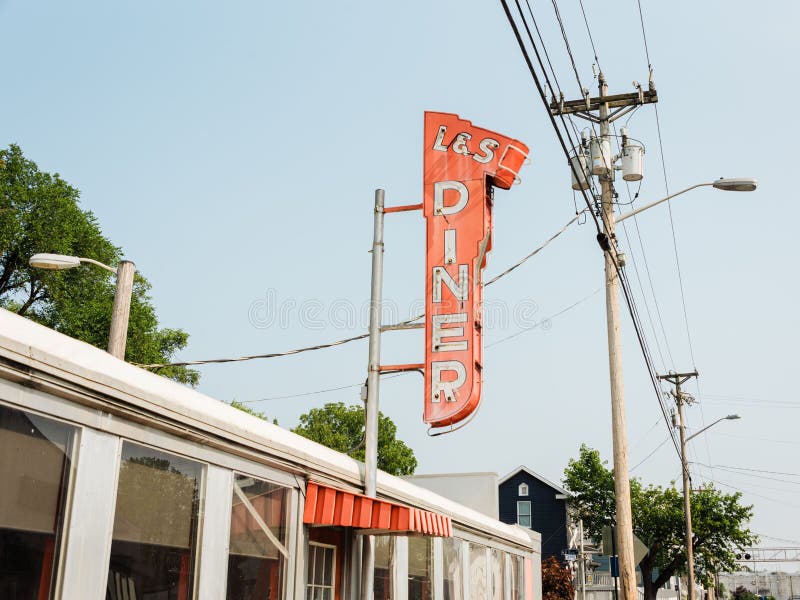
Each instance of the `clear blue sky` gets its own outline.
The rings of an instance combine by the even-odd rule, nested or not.
[[[458,113],[478,125],[524,140],[533,150],[533,163],[523,171],[523,185],[496,194],[495,240],[487,275],[497,273],[546,239],[574,214],[569,173],[499,2],[378,2],[22,1],[0,0],[0,29],[5,49],[1,143],[19,143],[28,156],[82,190],[83,206],[94,211],[107,234],[151,281],[162,325],[185,328],[192,337],[181,358],[198,359],[277,351],[343,338],[363,330],[367,320],[351,315],[368,301],[372,195],[376,187],[386,188],[389,205],[420,201],[422,114],[426,109]],[[620,243],[637,262],[667,369],[700,369],[700,405],[688,410],[693,430],[735,411],[743,416],[692,442],[692,459],[707,464],[800,474],[796,366],[799,327],[795,187],[787,176],[796,171],[796,130],[788,110],[799,92],[796,74],[798,4],[788,2],[642,2],[655,73],[669,186],[673,190],[721,176],[758,176],[761,186],[754,194],[728,194],[705,188],[680,198],[672,205],[694,360],[689,347],[667,208],[655,208],[638,220],[667,339],[664,343],[637,238]],[[603,296],[599,294],[540,328],[486,349],[484,402],[476,421],[457,434],[429,439],[421,419],[421,379],[413,374],[385,381],[380,405],[419,456],[421,473],[487,470],[503,474],[522,463],[556,481],[583,441],[610,457],[610,419]],[[520,314],[535,303],[534,321],[555,313],[602,285],[602,259],[590,225],[575,226],[534,259],[486,291],[486,304],[507,310],[486,332],[487,345],[520,330]],[[354,384],[365,378],[366,343],[287,358],[202,368],[201,390],[222,400],[256,400]],[[632,92],[631,80],[647,81],[647,65],[635,0],[583,1],[611,93]],[[800,486],[782,475],[737,472],[693,466],[695,485],[709,479],[744,490],[757,509],[752,528],[760,533],[800,542]],[[385,298],[396,306],[398,318],[415,313],[423,293],[424,229],[420,214],[388,217]],[[627,318],[624,345],[631,466],[646,457],[668,436]],[[642,200],[664,196],[653,108],[644,107],[629,122],[632,135],[647,145]],[[357,386],[339,391],[253,404],[290,428],[302,412],[328,401],[358,402]],[[561,82],[573,98],[578,93],[549,1],[531,1]],[[593,57],[576,0],[561,0],[561,11],[581,76],[589,84]],[[676,453],[666,443],[633,472],[645,481],[666,484],[680,475]],[[389,334],[384,339],[384,362],[415,362],[423,356],[420,332]],[[285,318],[265,327],[254,326],[267,299],[275,300]],[[646,331],[661,369],[650,321],[644,313]],[[629,274],[639,295],[638,282],[630,261]]]

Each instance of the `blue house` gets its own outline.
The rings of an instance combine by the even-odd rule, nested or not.
[[[542,537],[542,560],[552,556],[563,562],[562,552],[568,548],[568,506],[569,492],[526,467],[520,466],[501,479],[498,484],[499,520],[506,523],[515,524],[540,532]]]

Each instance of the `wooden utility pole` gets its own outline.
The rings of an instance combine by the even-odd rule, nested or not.
[[[135,271],[135,264],[127,260],[121,260],[118,265],[116,273],[116,284],[111,321],[108,346],[108,353],[123,360],[125,355],[131,300]]]
[[[678,409],[681,449],[681,454],[685,523],[685,541],[687,556],[687,600],[694,600],[694,572],[693,539],[691,512],[691,485],[688,468],[686,450],[686,444],[687,440],[683,408],[688,398],[681,392],[681,385],[690,379],[698,376],[697,370],[690,373],[672,373],[665,375],[659,375],[658,378],[672,383],[675,387],[674,396]]]
[[[619,315],[619,278],[617,261],[613,196],[614,167],[611,159],[610,123],[640,105],[657,102],[657,95],[651,78],[650,88],[646,91],[639,87],[636,93],[609,96],[605,77],[601,71],[598,78],[599,96],[592,99],[586,89],[584,99],[566,102],[562,98],[553,100],[550,107],[554,115],[572,114],[600,125],[600,137],[597,141],[601,166],[597,171],[594,164],[592,174],[598,175],[601,185],[599,211],[602,218],[604,238],[600,240],[604,250],[608,345],[612,422],[613,456],[616,509],[616,543],[622,600],[637,600],[628,460],[628,456]]]

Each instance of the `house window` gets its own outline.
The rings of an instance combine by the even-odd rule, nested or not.
[[[527,484],[525,483],[521,483],[518,488],[518,495],[522,497],[525,497],[529,495],[529,488]]]
[[[531,505],[531,501],[517,501],[517,524],[518,524],[524,527],[531,528],[532,526]]]

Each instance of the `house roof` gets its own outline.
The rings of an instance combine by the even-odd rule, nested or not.
[[[535,478],[552,488],[557,492],[565,496],[571,496],[572,494],[568,491],[527,467],[523,465],[521,465],[503,477],[498,481],[498,485],[501,485],[522,471]]]

